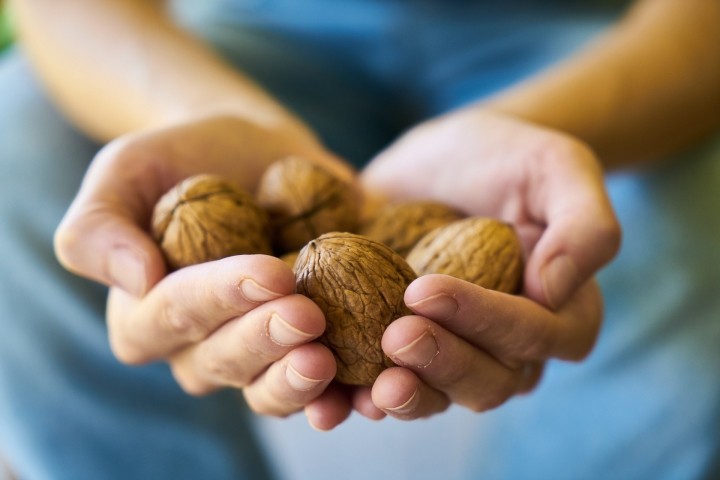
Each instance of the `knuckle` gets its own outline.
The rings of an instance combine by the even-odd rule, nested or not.
[[[594,349],[595,341],[594,337],[593,339],[587,338],[588,339],[581,340],[575,343],[575,348],[567,353],[566,360],[577,362],[580,362],[586,359]]]
[[[537,331],[531,334],[526,335],[521,343],[517,348],[516,357],[522,361],[533,360],[540,360],[548,358],[551,354],[554,348],[555,342],[555,334],[551,323],[545,323],[537,325]]]
[[[558,350],[559,337],[560,333],[558,324],[553,321],[545,320],[527,323],[522,333],[506,339],[507,343],[502,350],[497,352],[496,359],[507,368],[514,371],[520,370],[529,362],[542,362],[548,359],[563,354]]]
[[[283,409],[279,404],[267,400],[267,398],[263,399],[258,398],[254,395],[250,394],[246,391],[244,391],[245,400],[249,408],[255,413],[259,415],[276,417],[279,418],[286,418],[297,410],[289,411]]]
[[[454,386],[466,383],[471,376],[469,371],[470,367],[469,363],[464,362],[458,364],[456,368],[452,368],[447,370],[438,382],[442,390],[445,390]]]
[[[499,407],[515,394],[517,387],[515,378],[511,375],[506,375],[502,380],[496,381],[492,388],[485,389],[482,394],[474,398],[467,406],[472,412],[479,413],[491,410]]]
[[[182,382],[178,382],[182,390],[187,394],[194,397],[203,397],[208,395],[214,391],[215,389],[206,384],[201,382],[187,381]]]
[[[238,360],[218,355],[206,350],[207,353],[203,353],[200,361],[203,366],[203,370],[205,370],[210,378],[213,378],[238,388],[244,388],[248,384],[252,377],[245,370]]]
[[[116,359],[122,364],[132,366],[136,366],[145,364],[152,360],[143,350],[133,345],[129,342],[120,338],[116,335],[110,335],[110,345],[111,351]]]
[[[291,350],[294,347],[282,346],[279,347],[275,344],[268,341],[269,334],[263,332],[262,341],[252,341],[252,340],[243,342],[242,349],[244,350],[243,355],[246,358],[253,359],[254,364],[264,364],[269,365],[271,362],[276,360],[285,353]]]
[[[543,376],[544,368],[544,363],[529,363],[522,366],[518,371],[520,375],[519,384],[517,391],[518,394],[526,394],[535,390],[540,383]]]
[[[613,216],[596,224],[596,238],[604,253],[606,258],[603,260],[608,260],[614,256],[620,249],[622,237],[622,230],[618,220]]]
[[[538,377],[533,378],[531,382],[530,382],[517,393],[521,393],[526,394],[535,391],[540,384],[541,380],[541,376],[536,376]]]
[[[546,162],[551,162],[555,165],[566,165],[570,162],[576,162],[581,161],[585,164],[591,165],[599,171],[599,164],[594,154],[589,146],[574,136],[567,135],[556,131],[552,132],[547,131],[544,135],[535,137],[535,143],[530,147],[540,157]]]
[[[550,334],[546,333],[545,334],[539,335],[535,338],[529,339],[526,343],[522,358],[526,360],[544,359],[550,356],[550,352],[552,351],[554,342]]]
[[[185,339],[191,342],[197,342],[205,338],[210,333],[211,328],[203,318],[188,311],[180,311],[175,307],[173,303],[166,303],[161,310],[161,321],[166,327],[170,334],[177,337]]]
[[[172,374],[180,388],[187,394],[196,397],[200,397],[205,396],[213,392],[215,388],[206,382],[202,381],[194,375],[187,373],[184,369],[171,365]]]
[[[464,406],[474,413],[481,413],[492,409],[492,406],[488,404],[485,399],[472,399],[471,401],[466,403]]]
[[[560,159],[565,162],[570,161],[574,163],[580,162],[587,168],[592,168],[596,175],[602,176],[602,168],[598,157],[589,144],[577,137],[556,131],[552,133],[553,138],[548,143],[551,147],[549,150]]]
[[[247,309],[239,309],[240,306],[248,301],[243,297],[242,292],[237,284],[228,283],[219,288],[215,285],[211,288],[207,288],[205,298],[209,299],[215,311],[228,312],[234,312],[238,316],[246,313]]]

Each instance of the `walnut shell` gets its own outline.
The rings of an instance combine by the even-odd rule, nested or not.
[[[260,181],[256,195],[259,205],[269,213],[273,235],[273,245],[278,256],[293,250],[299,250],[311,240],[325,233],[333,231],[356,231],[359,223],[359,202],[352,188],[346,183],[316,164],[298,157],[289,157],[273,163],[264,173]]]
[[[450,275],[473,283],[483,287],[508,293],[516,293],[521,285],[523,270],[523,260],[521,243],[513,227],[507,224],[491,218],[472,217],[457,221],[435,230],[423,237],[407,256],[407,261],[418,274],[440,273]]]
[[[362,226],[360,233],[374,240],[384,243],[399,254],[405,257],[417,242],[425,235],[436,228],[460,219],[462,216],[460,212],[442,203],[430,201],[411,201],[386,205],[369,221]]]
[[[381,349],[381,338],[387,326],[398,317],[411,314],[403,299],[406,288],[417,277],[404,259],[385,245],[356,234],[334,232],[323,235],[307,244],[301,251],[296,262],[296,291],[313,300],[325,314],[327,324],[325,334],[319,339],[332,350],[337,362],[336,381],[352,385],[371,385],[382,371],[393,364]]]
[[[239,254],[271,253],[268,231],[268,221],[266,213],[258,207],[250,194],[232,183],[216,175],[203,174],[191,177],[182,181],[164,195],[157,203],[153,214],[152,225],[153,236],[161,248],[170,267],[174,269]]]

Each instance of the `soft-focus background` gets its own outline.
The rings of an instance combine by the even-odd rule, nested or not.
[[[4,50],[10,43],[11,39],[11,33],[10,24],[6,10],[5,3],[3,0],[0,0],[0,51]]]

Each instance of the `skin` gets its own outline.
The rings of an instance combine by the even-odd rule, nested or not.
[[[713,131],[720,123],[720,29],[720,4],[713,0],[640,0],[624,20],[593,45],[551,69],[491,98],[416,126],[371,162],[358,178],[295,117],[250,80],[223,63],[210,49],[173,26],[158,2],[135,0],[38,0],[17,0],[13,5],[26,50],[53,97],[78,127],[98,140],[110,141],[94,160],[78,194],[56,234],[56,255],[67,269],[111,286],[107,317],[111,346],[119,359],[129,364],[167,360],[179,384],[190,394],[202,395],[223,387],[241,388],[253,411],[281,417],[304,409],[311,426],[324,431],[339,425],[354,409],[372,419],[389,415],[409,421],[439,413],[453,402],[478,412],[497,407],[513,396],[533,390],[548,359],[582,360],[592,349],[602,320],[602,298],[592,276],[617,253],[621,233],[603,186],[603,166],[610,168],[656,160]],[[371,388],[351,389],[330,382],[336,369],[329,351],[313,340],[325,329],[321,312],[307,299],[292,294],[292,272],[282,261],[266,256],[233,257],[167,274],[158,250],[146,233],[151,206],[175,181],[197,172],[221,173],[251,188],[268,162],[287,153],[307,156],[360,185],[370,199],[429,198],[461,207],[469,214],[496,216],[519,225],[527,259],[523,297],[489,291],[446,276],[429,275],[409,286],[404,299],[416,315],[399,319],[386,330],[381,345],[399,366],[385,371]],[[228,345],[244,346],[236,355],[228,355]],[[152,86],[163,85],[162,95]]]

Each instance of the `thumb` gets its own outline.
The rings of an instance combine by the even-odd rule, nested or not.
[[[57,258],[64,267],[72,272],[110,286],[118,287],[134,296],[142,296],[165,275],[164,259],[148,235],[120,213],[107,206],[96,205],[90,209],[83,205],[77,208],[62,221],[56,232],[54,241]]]
[[[76,197],[55,233],[54,245],[57,258],[64,267],[74,273],[110,286],[118,287],[136,296],[142,296],[165,275],[166,268],[162,254],[150,236],[142,227],[150,216],[152,207],[142,198],[151,198],[155,195],[143,190],[153,183],[145,173],[132,168],[122,168],[115,159],[115,152],[104,150],[97,156],[87,174]]]
[[[592,158],[588,157],[588,162],[572,162],[568,168],[554,170],[552,175],[545,175],[535,191],[537,216],[543,219],[546,226],[543,233],[529,257],[525,277],[525,291],[529,297],[553,309],[559,308],[573,293],[616,255],[620,246],[621,230],[604,186],[602,174],[594,167]]]
[[[589,279],[616,254],[619,246],[619,231],[614,223],[609,219],[590,221],[586,218],[569,216],[558,220],[547,228],[530,257],[526,270],[525,291],[529,297],[555,310],[562,306],[572,295],[575,291]]]

